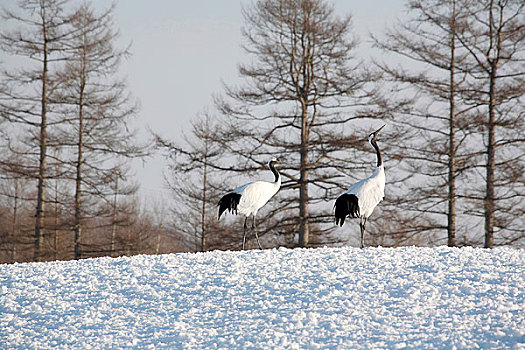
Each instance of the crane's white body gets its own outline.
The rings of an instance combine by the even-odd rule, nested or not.
[[[220,219],[221,215],[226,211],[237,214],[238,213],[245,216],[242,248],[244,249],[246,239],[247,221],[249,216],[253,216],[252,226],[258,245],[262,250],[255,227],[255,218],[259,209],[265,205],[278,191],[281,185],[281,177],[278,171],[275,169],[274,164],[279,162],[275,157],[269,161],[268,165],[275,177],[275,181],[271,182],[267,181],[258,181],[245,184],[235,188],[233,191],[223,196],[218,203],[219,208],[218,219]]]
[[[266,204],[278,191],[281,185],[281,177],[279,176],[277,180],[273,182],[263,181],[258,181],[246,184],[238,187],[233,190],[234,193],[241,194],[241,197],[237,209],[238,212],[246,216],[256,216],[258,210]]]
[[[384,196],[385,182],[385,174],[383,164],[376,168],[376,169],[372,175],[352,185],[346,192],[348,194],[353,194],[358,198],[359,202],[360,216],[364,218],[368,219],[379,202],[383,200]]]
[[[343,226],[347,216],[354,218],[360,217],[361,247],[364,248],[364,233],[366,229],[367,221],[375,208],[384,197],[385,181],[385,175],[381,152],[376,141],[377,134],[386,126],[385,125],[369,135],[368,139],[369,143],[373,146],[376,151],[377,157],[377,164],[376,169],[372,175],[354,184],[343,194],[337,198],[334,207],[335,224]]]

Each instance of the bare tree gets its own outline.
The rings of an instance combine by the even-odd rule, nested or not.
[[[7,173],[9,177],[2,176],[0,183],[0,262],[29,261],[33,259],[34,233],[30,234],[28,228],[32,227],[34,231],[34,212],[31,208],[31,204],[34,203],[34,190],[30,188],[29,184],[31,184],[28,179],[15,173]]]
[[[224,154],[222,147],[216,140],[215,133],[218,127],[214,117],[210,112],[196,117],[192,122],[191,134],[185,136],[183,144],[170,142],[157,135],[157,143],[165,152],[170,161],[165,179],[168,186],[172,191],[174,202],[172,209],[176,229],[185,234],[189,241],[189,246],[201,251],[207,251],[210,247],[219,248],[230,248],[230,244],[235,241],[231,235],[224,234],[228,231],[225,226],[217,222],[217,214],[216,207],[220,196],[224,190],[217,178],[217,173],[221,168],[221,159]]]
[[[109,205],[116,197],[132,195],[138,188],[126,181],[129,168],[125,165],[127,159],[145,155],[148,149],[136,142],[130,123],[136,108],[125,88],[123,80],[117,77],[117,67],[128,51],[116,49],[114,43],[118,34],[113,28],[112,15],[113,7],[98,14],[86,3],[74,7],[68,1],[50,0],[41,1],[27,0],[19,2],[19,13],[4,9],[3,16],[11,25],[1,32],[1,49],[18,59],[17,67],[5,66],[0,77],[0,111],[2,126],[1,132],[3,152],[0,161],[1,175],[7,182],[16,177],[38,180],[36,194],[24,187],[19,193],[31,194],[23,198],[14,192],[13,233],[25,232],[27,228],[20,229],[20,204],[31,199],[36,205],[36,219],[34,229],[33,259],[83,257],[85,247],[91,256],[107,253],[109,245],[97,236],[96,232],[104,232],[101,225],[112,226],[113,213],[126,214],[127,201],[121,199],[118,206]],[[74,240],[59,236],[66,224],[74,231]],[[138,225],[126,215],[117,215],[118,219],[127,219],[121,227]],[[89,232],[95,233],[93,238],[85,239],[82,232],[86,225],[92,225]],[[72,247],[76,250],[71,256],[63,250]],[[1,192],[7,199],[12,193],[6,190]],[[130,234],[131,238],[140,240],[143,236]],[[139,244],[134,249],[146,249]],[[23,242],[16,242],[19,250]]]
[[[68,0],[25,0],[19,2],[18,12],[3,9],[3,20],[12,23],[15,29],[2,31],[0,35],[0,46],[3,51],[17,58],[24,63],[13,69],[3,69],[2,74],[2,85],[0,89],[0,109],[2,117],[18,128],[15,138],[22,137],[25,142],[24,149],[17,148],[17,151],[35,160],[36,164],[32,164],[23,171],[27,176],[37,180],[37,191],[34,236],[34,259],[39,260],[44,227],[46,196],[46,181],[48,177],[48,128],[56,122],[52,114],[52,96],[57,85],[54,68],[63,58],[64,50],[63,44],[69,35],[68,26],[69,17],[63,12]],[[13,150],[13,138],[8,141]]]
[[[479,106],[477,110],[479,117],[474,123],[483,138],[484,149],[481,153],[486,159],[479,167],[484,169],[484,189],[471,192],[469,198],[483,202],[484,233],[484,247],[491,248],[495,243],[494,233],[498,230],[499,240],[496,244],[504,244],[523,239],[523,222],[525,187],[525,155],[523,151],[525,128],[525,64],[525,2],[516,0],[485,0],[469,2],[466,8],[467,14],[462,24],[464,30],[457,34],[457,39],[468,52],[470,59],[476,63],[475,68],[469,71],[471,99]]]
[[[247,83],[242,88],[226,87],[226,98],[216,100],[224,115],[226,126],[222,135],[225,147],[236,160],[238,168],[247,170],[258,168],[274,155],[293,165],[293,169],[298,169],[298,174],[291,170],[281,172],[285,179],[279,195],[278,209],[274,208],[268,216],[275,217],[280,216],[275,231],[281,231],[285,227],[298,234],[298,245],[303,247],[311,244],[312,224],[321,229],[317,233],[331,231],[317,225],[332,221],[332,213],[326,211],[326,200],[334,198],[340,188],[337,180],[342,177],[343,170],[351,168],[363,169],[360,156],[354,152],[366,132],[359,136],[348,136],[347,123],[357,129],[359,124],[351,122],[369,117],[380,118],[384,116],[379,110],[371,111],[373,104],[379,104],[377,92],[370,85],[377,77],[365,71],[362,62],[352,56],[358,42],[351,36],[351,19],[349,15],[339,17],[332,6],[324,0],[260,0],[242,11],[246,24],[243,33],[245,50],[251,57],[253,63],[241,65],[238,70]],[[342,147],[348,147],[350,154],[340,151]]]
[[[499,243],[509,243],[520,237],[518,225],[524,209],[520,201],[523,190],[523,152],[519,150],[523,143],[523,113],[517,111],[523,110],[523,76],[524,46],[523,3],[510,1],[488,1],[452,0],[446,1],[414,0],[409,3],[407,16],[388,32],[384,39],[375,39],[376,45],[386,51],[412,61],[411,65],[398,66],[382,63],[378,64],[388,76],[401,85],[397,90],[416,96],[412,107],[397,116],[396,120],[404,124],[403,132],[408,136],[403,144],[395,146],[409,173],[417,174],[410,182],[408,196],[399,201],[406,210],[422,214],[414,218],[415,225],[414,232],[447,230],[448,245],[456,245],[457,205],[461,206],[460,215],[465,233],[461,244],[475,243],[475,232],[469,232],[474,222],[472,214],[485,217],[485,246],[491,247],[496,210],[500,213],[498,217],[499,227],[508,233]],[[475,202],[484,202],[483,214],[477,210]],[[486,170],[485,180],[479,173],[480,167]],[[477,183],[485,183],[485,190],[478,189]],[[496,148],[501,148],[498,158],[494,156]],[[444,214],[447,218],[447,226],[440,218]],[[486,156],[486,164],[481,164],[480,158]],[[484,151],[480,150],[484,142],[486,147]]]
[[[382,39],[374,38],[376,46],[388,53],[394,53],[411,63],[402,66],[383,63],[376,63],[394,82],[402,84],[400,89],[404,95],[411,93],[418,97],[413,100],[410,110],[399,113],[396,120],[406,137],[404,142],[393,145],[403,160],[408,172],[417,175],[411,178],[400,204],[408,212],[418,213],[419,218],[411,217],[411,227],[415,233],[425,231],[429,232],[447,230],[447,245],[456,246],[456,223],[457,189],[458,177],[469,165],[472,154],[465,146],[464,142],[470,132],[465,126],[471,106],[462,101],[462,92],[468,66],[467,51],[458,44],[456,36],[463,30],[461,24],[465,16],[465,2],[461,0],[438,1],[432,0],[413,0],[408,3],[408,12],[406,17],[395,24]],[[447,225],[442,224],[441,216],[446,216]]]
[[[65,122],[60,134],[61,145],[66,148],[67,163],[73,168],[71,172],[74,183],[74,217],[73,228],[75,239],[75,258],[82,258],[83,221],[94,213],[89,214],[89,208],[94,208],[89,202],[97,199],[111,201],[115,192],[120,195],[124,193],[133,194],[137,188],[126,188],[122,182],[118,191],[113,191],[114,175],[118,174],[117,181],[126,177],[127,168],[123,166],[122,159],[144,156],[146,152],[145,146],[139,146],[135,136],[129,125],[131,118],[136,113],[136,105],[131,101],[124,82],[116,76],[120,62],[127,55],[127,51],[115,48],[114,44],[118,34],[113,28],[112,7],[100,13],[96,13],[88,4],[83,2],[73,14],[70,22],[74,34],[67,43],[67,60],[63,69],[59,74],[62,83],[58,98],[61,102]]]

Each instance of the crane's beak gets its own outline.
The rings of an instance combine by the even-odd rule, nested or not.
[[[384,125],[379,128],[379,129],[374,132],[374,134],[378,135],[377,134],[387,125],[385,123]]]
[[[382,126],[374,132],[370,133],[368,139],[370,143],[371,141],[372,140],[376,140],[377,134],[387,125],[385,124]]]

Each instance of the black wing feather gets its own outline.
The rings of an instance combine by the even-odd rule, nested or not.
[[[335,224],[338,225],[343,226],[346,216],[349,216],[353,218],[356,218],[360,216],[360,211],[358,202],[358,198],[353,194],[349,194],[345,193],[338,198],[337,199],[334,206],[335,210]]]
[[[241,194],[236,193],[232,192],[223,196],[218,203],[219,209],[218,220],[221,216],[224,211],[227,210],[231,213],[233,213],[237,214],[237,208],[240,201],[241,195]]]

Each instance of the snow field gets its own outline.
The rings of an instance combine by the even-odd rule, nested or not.
[[[471,248],[365,248],[278,249],[259,251],[198,253],[92,259],[79,261],[0,265],[0,349],[72,349],[132,348],[141,349],[353,349],[360,348],[393,349],[413,348],[442,349],[486,348],[497,349],[525,349],[525,250],[502,248],[490,250]]]

